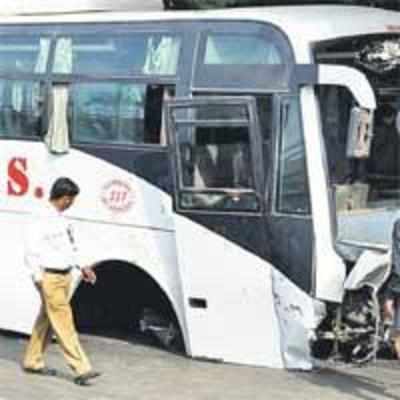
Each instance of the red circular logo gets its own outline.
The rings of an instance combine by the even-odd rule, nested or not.
[[[134,194],[131,186],[127,183],[120,180],[112,180],[103,186],[101,194],[101,199],[104,205],[108,208],[113,211],[120,212],[126,212],[133,206],[134,202]]]

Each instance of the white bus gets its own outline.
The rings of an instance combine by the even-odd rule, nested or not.
[[[176,326],[188,356],[261,366],[312,369],[311,341],[325,313],[342,301],[345,275],[366,248],[387,251],[391,228],[400,204],[400,176],[397,135],[388,136],[390,152],[381,153],[382,133],[371,138],[371,132],[385,130],[381,117],[373,119],[375,108],[400,109],[400,17],[396,12],[365,8],[337,6],[298,6],[188,12],[102,12],[4,16],[0,20],[0,236],[1,250],[0,283],[0,329],[30,333],[40,302],[23,263],[23,233],[31,212],[47,199],[49,187],[58,176],[68,176],[79,184],[82,193],[69,215],[85,252],[85,262],[96,263],[99,279],[95,288],[80,286],[75,296],[79,326],[107,328],[137,326],[143,310],[150,310]]]

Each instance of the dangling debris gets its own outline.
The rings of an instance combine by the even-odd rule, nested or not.
[[[377,41],[367,45],[359,52],[356,58],[357,63],[375,73],[383,73],[390,72],[400,66],[400,40],[393,40]]]

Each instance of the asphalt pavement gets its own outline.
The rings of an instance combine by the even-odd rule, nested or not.
[[[50,346],[48,353],[48,366],[58,368],[59,377],[45,377],[26,374],[21,370],[20,362],[27,338],[0,332],[0,400],[176,400],[334,400],[351,400],[355,399],[370,400],[388,399],[393,400],[400,400],[400,363],[389,360],[381,360],[362,368],[345,365],[327,365],[313,372],[296,372],[201,361],[170,353],[142,340],[134,340],[86,335],[81,336],[83,345],[89,354],[94,366],[104,373],[89,387],[79,387],[73,383],[73,376],[66,366],[56,343]]]

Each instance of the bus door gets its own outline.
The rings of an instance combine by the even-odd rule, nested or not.
[[[264,209],[263,166],[262,144],[257,115],[256,101],[255,97],[231,97],[206,96],[171,100],[166,103],[166,115],[172,167],[174,175],[174,211],[177,252],[189,329],[189,350],[191,354],[227,360],[240,359],[244,362],[266,362],[265,357],[269,359],[280,359],[272,345],[277,342],[279,335],[268,317],[274,315],[269,264],[265,261],[268,250],[265,238]],[[245,339],[250,337],[255,340],[251,343]]]
[[[232,225],[246,221],[257,222],[263,210],[262,197],[262,179],[260,168],[262,164],[262,155],[255,100],[250,97],[198,97],[194,99],[180,99],[169,101],[167,107],[168,128],[175,183],[174,209],[179,214],[205,226],[220,235],[224,236],[257,253],[257,241],[254,237],[245,239],[240,237],[245,235],[232,236]],[[244,227],[240,227],[242,234]]]

